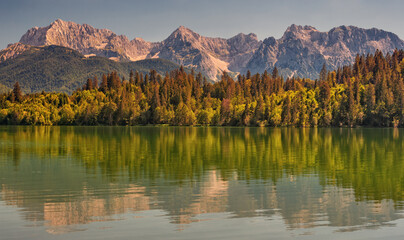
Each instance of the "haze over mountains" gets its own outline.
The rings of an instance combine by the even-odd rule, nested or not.
[[[235,76],[239,73],[244,74],[249,69],[252,73],[270,71],[276,66],[285,77],[295,75],[302,77],[317,78],[323,64],[326,63],[328,69],[335,69],[340,66],[352,63],[357,54],[373,53],[378,49],[385,53],[404,48],[404,42],[395,34],[374,28],[370,29],[364,29],[352,26],[342,26],[334,28],[327,32],[321,32],[310,26],[291,25],[280,39],[269,37],[261,42],[254,33],[246,34],[241,33],[229,39],[206,37],[200,35],[185,27],[181,26],[177,29],[167,38],[160,42],[148,42],[140,38],[129,40],[126,36],[118,35],[107,29],[98,29],[86,24],[79,24],[58,19],[46,27],[36,27],[29,30],[21,37],[20,44],[11,45],[0,53],[0,61],[15,57],[27,49],[24,45],[40,46],[47,45],[57,45],[74,49],[87,56],[97,56],[106,57],[116,61],[134,61],[151,58],[163,58],[196,70],[200,71],[213,80],[219,80],[222,71],[227,71]]]

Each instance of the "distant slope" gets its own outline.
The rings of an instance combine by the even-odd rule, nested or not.
[[[102,74],[114,71],[117,71],[119,75],[124,76],[128,79],[130,70],[142,72],[143,74],[148,73],[152,68],[162,75],[169,71],[179,68],[179,65],[167,60],[159,59],[149,59],[133,62],[117,62],[101,57],[93,57],[87,58],[79,52],[68,48],[57,46],[46,46],[44,47],[31,47],[27,50],[18,56],[0,63],[0,88],[5,87],[12,88],[15,82],[19,81],[23,91],[26,93],[45,91],[53,91],[70,93],[84,84],[87,78],[97,76],[100,83]]]

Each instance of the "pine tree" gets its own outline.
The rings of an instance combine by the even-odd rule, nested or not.
[[[326,81],[327,79],[327,71],[326,64],[324,63],[320,72],[319,79],[321,81]]]
[[[251,74],[250,70],[248,70],[246,75],[246,79],[251,79]]]
[[[135,84],[136,86],[140,86],[141,80],[140,79],[140,75],[138,71],[136,71],[135,74]]]
[[[279,73],[277,67],[275,66],[272,72],[272,78],[275,79],[279,77]]]
[[[92,90],[93,88],[93,83],[91,79],[89,78],[88,78],[86,83],[83,87],[83,90]]]
[[[18,80],[14,85],[12,93],[15,101],[17,102],[21,102],[23,100],[22,93]]]
[[[289,125],[291,122],[291,101],[289,96],[287,96],[285,100],[284,100],[282,112],[282,119],[283,125]]]
[[[195,76],[182,70],[174,70],[163,77],[152,70],[144,76],[138,72],[129,74],[131,84],[123,83],[115,71],[103,76],[99,90],[96,77],[87,80],[85,84],[71,95],[56,93],[39,93],[23,96],[18,82],[10,93],[0,95],[0,123],[49,124],[115,124],[166,123],[182,125],[205,124],[244,125],[264,125],[277,126],[282,125],[311,126],[347,125],[404,126],[404,54],[404,50],[397,50],[391,55],[384,56],[379,50],[375,55],[360,56],[356,58],[354,65],[344,67],[326,74],[327,79],[313,80],[295,77],[288,78],[285,83],[274,68],[272,75],[265,71],[262,75],[248,73],[248,79],[241,74],[236,81],[225,71],[220,82],[210,83],[200,73]],[[40,113],[40,121],[36,114],[41,109],[50,109]],[[84,93],[83,90],[92,90]]]
[[[325,81],[321,81],[319,85],[319,103],[322,108],[325,109],[328,105],[331,95],[330,91],[331,91],[329,84]]]
[[[366,95],[366,114],[367,118],[365,120],[367,124],[373,124],[374,120],[374,116],[373,116],[376,104],[376,100],[374,84],[369,84],[367,88]]]
[[[102,81],[99,89],[104,92],[108,90],[108,80],[106,75],[104,73],[102,76]]]
[[[94,76],[93,81],[93,87],[94,89],[98,89],[98,80],[97,76]]]
[[[130,82],[131,85],[135,83],[134,78],[134,74],[132,69],[130,72],[129,84]]]

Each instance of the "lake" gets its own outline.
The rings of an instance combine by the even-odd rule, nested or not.
[[[404,129],[346,128],[264,128],[188,127],[52,127],[2,126],[0,130],[0,239],[208,239],[402,239],[404,235]]]

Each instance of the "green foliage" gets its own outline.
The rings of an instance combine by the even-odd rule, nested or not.
[[[196,121],[195,115],[192,110],[187,105],[182,102],[180,102],[175,112],[174,117],[172,123],[174,125],[180,125],[178,126],[185,125],[194,125]]]
[[[118,75],[128,77],[131,70],[146,74],[152,69],[161,74],[177,69],[179,65],[163,59],[149,59],[133,62],[117,62],[101,57],[91,57],[87,58],[78,52],[68,48],[57,46],[47,46],[45,47],[34,47],[30,50],[13,59],[0,63],[0,93],[7,91],[18,81],[21,85],[23,92],[30,93],[43,91],[54,92],[62,92],[71,93],[85,83],[87,79],[96,76],[101,77],[103,73],[116,71]]]
[[[164,77],[154,70],[150,70],[147,75],[137,71],[129,74],[129,81],[124,80],[119,73],[115,71],[101,77],[99,88],[97,78],[88,78],[83,87],[69,95],[62,93],[39,93],[22,95],[17,83],[12,92],[0,95],[0,124],[56,125],[127,125],[150,124],[193,125],[267,126],[297,126],[301,127],[320,126],[355,126],[364,125],[404,127],[404,85],[400,62],[403,64],[404,52],[401,50],[385,56],[378,52],[374,55],[358,56],[353,66],[346,66],[341,69],[323,74],[322,81],[313,81],[309,79],[289,78],[284,81],[275,70],[272,74],[265,73],[238,77],[238,81],[234,81],[227,73],[223,73],[222,80],[213,84],[202,80],[202,74],[188,73],[182,68],[166,73]]]

